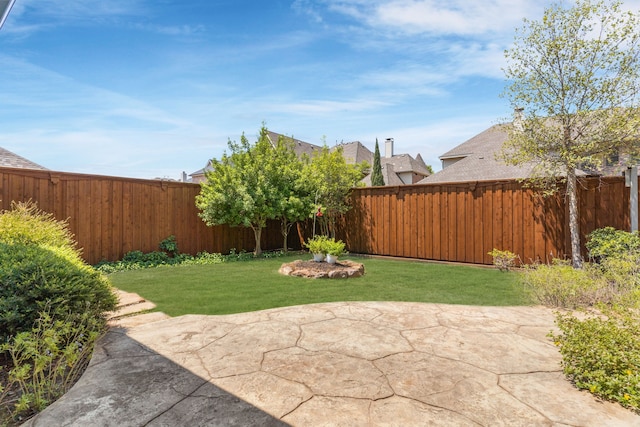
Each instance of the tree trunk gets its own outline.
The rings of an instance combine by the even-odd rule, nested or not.
[[[569,168],[567,172],[567,194],[569,202],[569,224],[571,244],[571,248],[572,264],[574,268],[581,268],[583,264],[581,253],[580,241],[579,218],[579,212],[577,196],[577,179],[574,168]]]
[[[304,248],[304,245],[305,241],[300,222],[296,222],[296,225],[299,239],[301,248]]]
[[[288,222],[284,217],[281,220],[281,232],[283,236],[283,251],[284,253],[288,253],[288,235],[293,224],[293,223]]]
[[[252,228],[254,232],[255,240],[255,245],[254,256],[258,256],[262,254],[261,243],[261,238],[262,228],[263,227],[259,226],[252,225]]]

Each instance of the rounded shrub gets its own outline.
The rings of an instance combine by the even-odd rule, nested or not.
[[[48,311],[53,318],[61,318],[90,312],[97,318],[102,318],[105,312],[113,310],[117,301],[109,283],[103,275],[82,261],[73,248],[19,243],[11,244],[0,242],[0,341],[5,341],[19,332],[30,331],[42,312]]]
[[[612,227],[604,227],[593,231],[587,237],[586,249],[588,249],[590,258],[599,262],[611,258],[621,258],[635,254],[640,254],[640,234],[637,232],[627,232],[622,230],[618,230]]]
[[[35,202],[13,202],[11,210],[4,211],[0,212],[0,242],[11,244],[32,244],[74,249],[76,245],[73,234],[69,231],[67,221],[57,221],[52,214],[39,210]]]

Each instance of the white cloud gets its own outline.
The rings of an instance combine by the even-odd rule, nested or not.
[[[525,16],[530,16],[538,7],[532,7],[532,2],[528,0],[489,0],[485,1],[451,0],[445,2],[437,0],[394,0],[379,5],[376,9],[371,22],[372,25],[389,26],[408,33],[421,33],[467,35],[473,35],[511,31],[521,20]]]
[[[346,101],[316,100],[309,100],[301,102],[265,102],[262,106],[257,108],[259,110],[300,115],[326,115],[358,112],[372,110],[390,105],[390,104],[379,100],[371,99],[357,99]]]

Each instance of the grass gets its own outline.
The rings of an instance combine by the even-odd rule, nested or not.
[[[517,283],[517,273],[506,273],[491,269],[468,266],[450,265],[395,260],[345,257],[365,264],[365,273],[363,277],[343,280],[313,279],[286,276],[279,274],[278,270],[282,263],[309,258],[308,254],[285,257],[207,265],[164,267],[113,273],[109,277],[114,286],[125,291],[134,292],[155,303],[158,310],[172,316],[187,314],[227,314],[260,310],[277,307],[336,301],[402,301],[493,306],[524,305],[529,303],[521,287]]]

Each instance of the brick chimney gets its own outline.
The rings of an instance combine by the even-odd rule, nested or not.
[[[394,139],[392,138],[387,138],[385,141],[385,156],[386,158],[390,158],[394,156]]]

